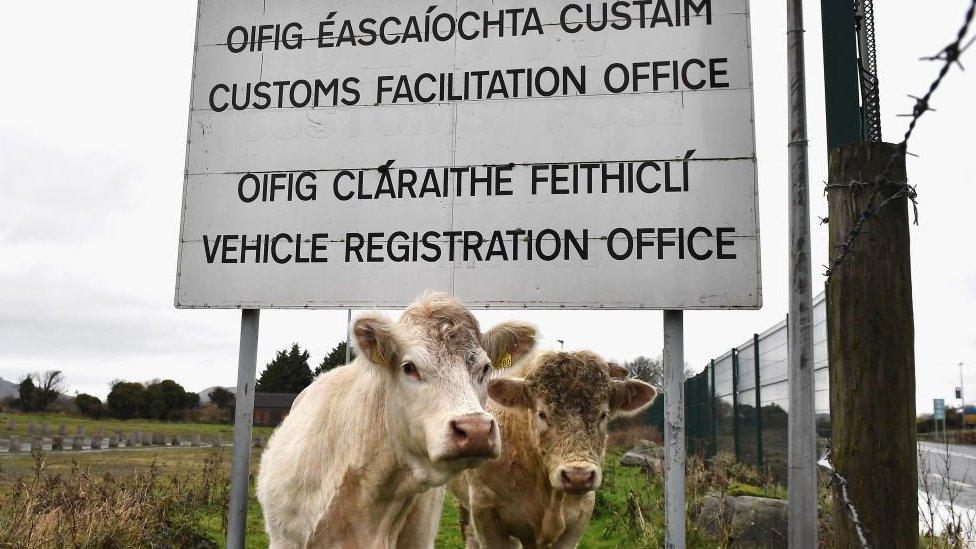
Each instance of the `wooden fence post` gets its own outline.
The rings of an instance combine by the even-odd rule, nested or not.
[[[832,432],[831,457],[836,471],[847,480],[849,496],[875,547],[918,548],[917,468],[914,339],[908,211],[906,197],[898,197],[865,222],[852,250],[840,264],[834,266],[827,284],[827,315]],[[895,144],[867,142],[841,146],[830,151],[828,195],[831,266],[869,199],[876,193],[875,205],[896,194],[906,179],[904,156]],[[846,513],[834,495],[835,547],[856,547],[857,536]],[[889,172],[889,183],[880,187],[874,183],[886,168],[892,155],[898,155]]]

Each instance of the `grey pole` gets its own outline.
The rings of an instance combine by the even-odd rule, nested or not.
[[[242,309],[239,355],[238,380],[236,394],[230,500],[228,513],[227,536],[227,549],[242,549],[244,544],[249,485],[249,474],[256,366],[256,356],[259,326],[259,309],[254,309]]]
[[[351,309],[347,309],[347,319],[346,336],[345,359],[345,364],[349,364],[351,355],[350,339],[351,321]]]
[[[787,35],[789,135],[789,216],[790,252],[788,340],[789,360],[788,471],[788,542],[791,549],[813,549],[817,547],[817,486],[813,359],[811,253],[809,222],[808,149],[806,109],[803,11],[802,0],[787,0]]]
[[[664,362],[665,454],[664,470],[665,476],[665,514],[666,548],[685,549],[685,445],[683,327],[683,310],[665,310],[663,323],[664,345],[663,356]]]
[[[960,373],[960,408],[961,426],[960,431],[965,431],[966,426],[965,417],[965,403],[964,396],[963,373],[963,363],[961,362],[958,364]]]

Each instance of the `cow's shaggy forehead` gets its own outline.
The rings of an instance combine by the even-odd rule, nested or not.
[[[400,323],[410,331],[415,339],[414,343],[426,347],[429,353],[442,360],[448,358],[460,358],[466,360],[481,347],[480,336],[480,328],[476,318],[459,302],[446,294],[435,293],[426,295],[409,306],[400,318]]]
[[[596,354],[586,351],[572,353],[564,352],[547,353],[534,363],[531,371],[527,373],[526,378],[533,393],[544,401],[554,412],[578,414],[588,416],[596,413],[601,403],[608,398],[611,386],[611,380],[606,363]]]

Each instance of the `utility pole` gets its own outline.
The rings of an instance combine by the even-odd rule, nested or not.
[[[959,390],[960,410],[960,416],[961,420],[960,431],[964,431],[966,426],[965,423],[965,406],[964,393],[962,361],[957,365],[959,366],[960,382]]]
[[[899,198],[866,221],[859,218],[871,196],[879,202],[893,196],[906,177],[903,151],[896,145],[881,143],[879,81],[877,72],[873,0],[821,0],[829,166],[828,207],[831,271],[827,284],[827,320],[832,434],[831,457],[834,471],[846,480],[847,492],[873,547],[918,548],[917,469],[917,437],[915,424],[914,332],[911,293],[907,198]],[[858,547],[860,538],[835,490],[834,512],[835,534],[832,547]],[[842,246],[856,227],[858,234],[854,253]],[[844,263],[834,262],[845,253]]]
[[[806,114],[804,34],[802,0],[787,0],[787,38],[789,133],[789,298],[788,337],[789,387],[788,443],[788,542],[791,549],[815,549],[818,545],[817,474],[813,360],[813,323],[811,251],[809,220],[808,146]]]
[[[848,494],[875,547],[918,548],[917,464],[914,341],[908,206],[905,196],[896,196],[906,179],[904,155],[898,145],[878,142],[863,142],[841,146],[830,151],[828,191],[830,256],[831,266],[842,252],[842,244],[859,221],[861,212],[873,196],[877,202],[893,200],[864,223],[854,251],[832,269],[827,285],[827,322],[832,430],[831,457],[835,471],[846,479]],[[858,537],[843,506],[835,498],[834,513],[835,537],[832,547],[855,547]]]
[[[963,366],[971,363],[959,362],[958,366],[960,370],[960,379],[959,394],[960,406],[961,428],[962,431],[966,430],[965,407],[964,393],[963,376]]]

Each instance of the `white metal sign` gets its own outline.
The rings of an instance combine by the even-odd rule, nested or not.
[[[757,308],[761,303],[748,0],[642,0],[587,3],[461,0],[444,5],[400,0],[200,0],[197,26],[176,299],[178,307],[401,307],[426,288],[447,290],[473,306],[551,308]]]

